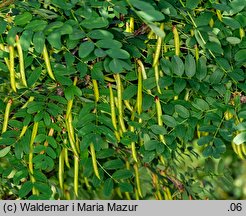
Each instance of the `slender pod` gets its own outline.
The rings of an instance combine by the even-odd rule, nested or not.
[[[67,120],[69,115],[70,115],[72,109],[73,103],[73,99],[69,99],[71,100],[68,100],[66,114],[66,120]],[[78,78],[76,77],[78,76],[74,77],[74,80],[73,85],[76,86],[77,84]]]
[[[111,84],[112,83],[108,83],[108,86],[110,94],[110,101],[111,117],[111,121],[114,128],[115,135],[118,141],[120,140],[120,136],[117,128],[117,121],[115,107],[114,97],[113,90]]]
[[[34,96],[30,96],[28,100],[29,101],[25,101],[27,102],[20,108],[22,109],[26,108],[28,104],[34,100]]]
[[[22,128],[21,132],[18,138],[19,139],[21,139],[25,134],[28,128],[28,125],[24,125]],[[31,97],[27,100],[29,101],[25,101],[27,102],[20,108],[22,109],[26,108],[28,104],[34,100],[34,96],[30,96]]]
[[[136,148],[135,142],[131,142],[131,144],[132,156],[135,162],[137,163],[138,162]]]
[[[28,164],[30,175],[30,179],[33,184],[36,181],[33,175],[34,172],[33,167],[33,159],[34,141],[36,137],[39,125],[39,123],[38,122],[34,122],[32,132],[30,141],[29,146],[29,155]],[[34,188],[33,187],[32,191],[34,195],[39,193],[38,192],[35,188]]]
[[[216,9],[216,14],[218,19],[222,22],[222,15],[220,10]]]
[[[136,145],[134,141],[132,141],[131,144],[132,156],[135,162],[137,163],[138,162],[136,149]],[[133,131],[135,130],[133,126],[129,126],[131,132],[135,132]]]
[[[143,95],[142,97],[143,93],[142,94],[143,86],[142,73],[142,69],[138,67],[138,83],[137,98],[137,104],[136,102],[137,107],[137,111],[139,115],[142,113],[142,109]]]
[[[66,122],[67,132],[68,130],[68,136],[70,144],[71,147],[74,154],[74,155],[78,157],[78,153],[75,142],[74,129],[72,125],[72,117],[71,113],[70,113]]]
[[[68,101],[66,113],[66,117],[65,121],[68,134],[68,138],[69,138],[70,145],[75,156],[78,157],[78,148],[76,146],[75,140],[74,129],[72,123],[72,111],[71,113],[73,103],[73,99],[69,100]],[[73,85],[76,86],[78,77],[75,77],[74,80]]]
[[[130,17],[129,24],[130,22],[129,27],[129,32],[132,33],[134,32],[134,18],[132,17]]]
[[[141,60],[139,59],[137,59],[137,62],[140,68],[138,69],[141,70],[142,74],[142,78],[145,79],[147,79],[147,76],[145,68]]]
[[[145,40],[146,45],[147,44],[149,40],[157,38],[156,37],[156,33],[155,35],[154,31],[150,30],[147,36],[147,40]]]
[[[94,173],[99,180],[100,178],[99,172],[98,168],[97,163],[95,150],[94,145],[92,142],[90,145],[90,152],[91,154],[93,167]]]
[[[78,179],[79,173],[79,159],[75,154],[74,156],[74,191],[76,196],[78,196],[78,187],[79,177]]]
[[[123,111],[122,96],[122,86],[121,81],[120,74],[115,74],[115,76],[117,87],[117,97],[118,107],[119,117],[118,121],[119,119],[119,124],[124,134],[125,131],[126,133],[126,129],[123,117]]]
[[[49,75],[51,79],[55,80],[55,79],[51,66],[49,56],[46,45],[44,45],[43,52],[43,56],[45,63],[48,74]]]
[[[138,165],[135,163],[133,167],[134,167],[134,170],[136,183],[138,195],[142,198],[143,196],[142,197],[142,192],[140,183],[140,179],[139,174]]]
[[[133,107],[130,105],[129,100],[124,100],[124,103],[127,109],[131,112],[133,111]]]
[[[32,132],[30,141],[29,146],[30,149],[29,152],[30,150],[29,155],[29,170],[32,175],[33,173],[33,164],[32,160],[33,154],[33,147],[34,141],[36,137],[38,129],[39,123],[40,122],[34,122]]]
[[[162,110],[160,101],[158,96],[156,96],[155,99],[156,106],[157,118],[158,124],[159,126],[163,126],[162,115]],[[166,143],[163,135],[161,133],[159,136],[161,142],[165,144]]]
[[[26,126],[23,126],[20,134],[18,139],[21,139],[25,134],[28,128],[28,125],[24,125]]]
[[[238,155],[238,151],[237,146],[234,142],[231,143],[233,151]]]
[[[90,190],[91,192],[91,185],[90,185],[87,177],[84,177],[84,182],[89,192]]]
[[[159,58],[162,45],[163,38],[159,36],[158,36],[157,40],[156,49],[154,56],[153,62],[152,65],[154,68],[156,84],[158,93],[160,94],[162,93],[159,85],[159,78],[161,74],[160,73],[158,65],[159,65]],[[161,23],[160,30],[163,30],[164,28],[164,23]]]
[[[112,86],[109,82],[108,85],[110,96],[110,102],[111,116],[111,120],[115,130],[117,130],[117,122],[115,109],[114,98],[112,87]]]
[[[187,88],[186,91],[184,98],[185,101],[189,101],[190,93],[190,89]]]
[[[242,27],[240,28],[239,29],[239,33],[241,40],[245,37],[245,31]]]
[[[140,67],[138,67],[138,87],[137,94],[136,105],[137,113],[140,115],[142,112],[142,84],[143,86],[142,81],[142,68]],[[134,140],[132,143],[131,141],[132,156],[134,160],[137,164],[138,161],[137,159],[136,146]],[[135,130],[133,126],[129,126],[130,131],[132,132],[136,131]],[[134,113],[132,110],[132,115],[131,119],[133,122],[134,118]],[[139,117],[139,123],[143,122],[142,121],[141,117],[140,119]]]
[[[10,80],[11,87],[15,93],[17,91],[16,88],[15,76],[14,63],[14,57],[15,53],[14,48],[12,45],[9,45],[9,64]]]
[[[162,115],[162,110],[159,98],[157,95],[155,98],[156,105],[157,117],[158,125],[161,126],[163,125],[163,122],[161,117]]]
[[[199,50],[197,45],[196,43],[194,47],[195,53],[196,64],[197,62],[198,64],[199,56]]]
[[[241,143],[241,149],[243,154],[246,155],[246,146],[244,142],[242,145]]]
[[[159,83],[159,70],[158,65],[155,65],[154,69],[155,75],[155,79],[158,93],[161,94],[162,94],[161,89]]]
[[[139,69],[142,73],[142,79],[145,80],[147,79],[147,76],[145,68],[141,60],[139,59],[137,59],[137,62],[139,66]],[[151,90],[149,89],[147,90],[148,94],[151,94]]]
[[[161,51],[162,44],[163,40],[163,37],[158,36],[157,39],[156,48],[155,52],[152,66],[155,67],[155,65],[159,63],[159,59]],[[161,23],[160,27],[160,31],[161,29],[163,32],[164,28],[164,23]]]
[[[127,200],[131,200],[131,197],[129,192],[125,192],[126,201]]]
[[[79,156],[78,156],[74,154],[74,191],[76,196],[78,196],[78,189],[79,185],[78,187],[79,179]],[[79,153],[79,140],[77,134],[76,137],[75,145],[78,150]]]
[[[214,19],[212,17],[209,22],[209,25],[212,29],[214,26]]]
[[[2,127],[2,135],[5,131],[6,132],[8,124],[10,111],[12,103],[13,103],[13,100],[11,99],[9,99],[6,106],[4,115],[4,119]]]
[[[170,192],[169,188],[165,187],[163,189],[164,196],[166,201],[167,200],[173,200],[172,197],[171,193]]]
[[[65,149],[62,149],[61,153],[60,151],[59,159],[59,163],[58,174],[59,184],[61,189],[65,188],[64,187],[64,169],[65,153]]]
[[[107,76],[106,74],[104,77],[104,79],[105,81],[110,82],[115,82],[115,79],[112,78]]]
[[[68,168],[70,168],[70,166],[68,154],[68,148],[65,147],[64,149],[64,153],[65,163]]]
[[[75,139],[74,130],[72,123],[72,116],[71,112],[68,116],[68,118],[66,122],[67,122],[67,127],[68,135],[70,136],[70,140],[71,138],[74,144],[75,143]]]
[[[180,41],[178,31],[176,25],[173,25],[172,32],[173,30],[174,39],[175,53],[175,55],[179,56],[180,54]]]
[[[68,100],[67,104],[66,117],[66,121],[71,113],[72,108],[73,104],[73,99],[69,100]]]
[[[139,200],[140,198],[139,199],[139,194],[136,188],[134,188],[135,196],[135,200]]]
[[[126,30],[124,31],[129,32],[130,32],[130,26],[129,22],[126,22]]]
[[[79,140],[78,135],[77,133],[75,137],[76,139],[75,145],[78,152],[80,152]]]
[[[238,150],[236,150],[238,155],[240,159],[244,160],[245,158],[242,151],[241,145],[236,145],[236,149]]]
[[[162,200],[163,199],[160,191],[160,187],[159,184],[160,186],[158,176],[155,174],[153,174],[152,177],[153,185],[155,186],[156,190],[156,197],[158,200]]]
[[[92,78],[92,82],[94,91],[95,102],[97,103],[99,100],[99,90],[97,80],[93,79]]]
[[[116,97],[114,97],[114,103],[116,108],[118,109],[118,98]]]
[[[130,17],[129,22],[126,22],[126,32],[131,33],[135,32],[134,31],[134,18],[132,17]]]
[[[160,190],[159,189],[156,193],[156,199],[159,200],[163,200]]]
[[[21,79],[24,86],[27,87],[27,83],[25,74],[25,70],[24,61],[22,48],[20,42],[19,37],[20,36],[16,35],[16,43],[17,51],[19,59],[19,63],[20,73]]]
[[[116,194],[120,197],[118,198],[123,199],[123,196],[121,191],[119,187],[116,188]],[[128,193],[127,191],[125,194]],[[127,197],[127,199],[128,199],[128,198]]]
[[[198,123],[196,126],[196,130],[197,138],[200,138],[201,137],[201,133],[199,129],[200,125]]]

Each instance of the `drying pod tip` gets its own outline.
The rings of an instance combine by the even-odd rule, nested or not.
[[[108,89],[111,85],[111,83],[107,83],[107,87]]]

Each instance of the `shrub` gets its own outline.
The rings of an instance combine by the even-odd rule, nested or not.
[[[1,127],[0,149],[1,199],[206,199],[227,198],[226,192],[231,193],[233,186],[233,170],[229,164],[240,164],[238,158],[244,159],[246,154],[245,141],[245,74],[246,46],[245,29],[246,23],[245,0],[197,1],[188,0],[146,1],[135,0],[107,1],[52,0],[44,1],[7,1],[1,4],[0,31],[1,35],[0,54],[0,108]],[[236,194],[236,198],[244,197],[244,194]]]

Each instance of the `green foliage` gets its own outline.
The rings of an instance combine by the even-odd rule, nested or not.
[[[51,0],[46,2],[38,1],[17,1],[0,11],[0,96],[0,128],[2,132],[0,139],[0,198],[23,199],[210,199],[245,198],[246,194],[239,190],[231,192],[235,182],[234,176],[239,175],[235,170],[240,166],[240,175],[245,167],[239,164],[246,154],[246,118],[245,95],[246,39],[245,35],[246,19],[245,0],[222,1],[218,4],[213,1],[152,1],[133,0],[109,1],[65,1]],[[11,68],[10,45],[15,47],[14,61],[15,83],[9,76]],[[16,48],[16,35],[20,38],[23,60]],[[21,69],[22,61],[28,86],[24,85]],[[48,63],[43,50],[46,45],[48,52]],[[14,102],[8,106],[9,98]],[[54,79],[50,75],[50,69],[54,75]],[[13,84],[17,89],[16,93],[13,89]],[[178,35],[173,30],[175,25]],[[246,182],[240,182],[242,187]]]

